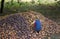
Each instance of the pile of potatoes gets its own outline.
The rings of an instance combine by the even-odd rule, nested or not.
[[[55,22],[45,17],[41,14],[33,11],[29,11],[29,12],[18,13],[10,15],[9,15],[5,18],[1,20],[0,21],[0,39],[47,39],[45,38],[50,39],[52,38],[50,37],[54,34],[56,34],[60,32],[60,26]],[[34,24],[33,21],[37,20],[35,19],[40,19],[42,25],[42,29],[38,34],[35,30],[34,32],[33,26],[34,28]]]

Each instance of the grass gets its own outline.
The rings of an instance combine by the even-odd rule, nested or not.
[[[30,11],[28,10],[39,12],[44,15],[44,16],[49,18],[52,19],[56,20],[57,19],[60,17],[60,5],[56,3],[54,4],[55,3],[51,4],[46,4],[48,5],[42,4],[34,4],[26,2],[19,2],[21,3],[14,2],[12,5],[10,2],[6,2],[4,6],[4,13],[1,15],[6,15],[18,13],[23,12]]]

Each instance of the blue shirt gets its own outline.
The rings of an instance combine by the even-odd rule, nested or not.
[[[38,19],[36,20],[35,21],[35,29],[36,31],[40,31],[42,28],[42,27],[41,23],[39,19]]]

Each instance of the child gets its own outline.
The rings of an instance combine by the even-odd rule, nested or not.
[[[34,30],[37,31],[38,34],[39,32],[42,28],[42,27],[41,23],[39,19],[35,20],[34,26]]]
[[[39,19],[37,19],[30,24],[34,24],[34,26],[33,27],[36,32],[39,33],[39,32],[42,28],[42,27],[41,23]]]

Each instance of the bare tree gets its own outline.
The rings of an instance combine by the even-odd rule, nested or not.
[[[1,12],[0,13],[3,13],[4,4],[4,0],[1,0]]]

